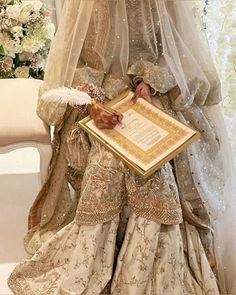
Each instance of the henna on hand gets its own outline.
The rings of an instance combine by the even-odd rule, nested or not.
[[[95,125],[100,129],[112,129],[118,124],[122,121],[123,117],[124,116],[120,113],[108,107],[104,106],[103,105],[102,109],[100,108],[96,105],[90,105],[88,109],[90,115],[94,121]]]
[[[131,104],[135,104],[137,101],[139,97],[141,97],[145,99],[146,101],[151,102],[151,89],[149,85],[142,81],[136,88],[135,92],[132,98],[131,99]]]

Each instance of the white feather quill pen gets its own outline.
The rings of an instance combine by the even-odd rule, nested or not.
[[[80,90],[64,87],[59,87],[61,88],[57,88],[46,91],[42,96],[41,99],[50,102],[56,102],[62,104],[68,104],[74,107],[79,106],[86,105],[91,103],[91,98],[86,92],[78,91]]]

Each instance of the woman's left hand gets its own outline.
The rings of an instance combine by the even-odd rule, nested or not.
[[[149,85],[142,81],[136,88],[135,92],[132,98],[131,99],[131,104],[135,104],[137,101],[139,97],[141,97],[145,99],[146,101],[151,102],[151,90]]]

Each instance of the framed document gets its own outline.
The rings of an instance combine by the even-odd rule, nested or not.
[[[176,156],[189,145],[200,137],[199,133],[185,125],[143,99],[139,98],[136,104],[131,105],[130,102],[133,92],[127,91],[107,104],[107,105],[123,114],[123,121],[113,129],[98,129],[95,125],[94,121],[88,116],[79,122],[80,126],[86,131],[93,136],[119,157],[126,162],[129,167],[144,178],[148,177],[164,164]]]

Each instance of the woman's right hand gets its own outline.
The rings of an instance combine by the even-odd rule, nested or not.
[[[123,117],[124,116],[120,113],[108,107],[104,106],[101,107],[103,108],[99,108],[99,106],[95,104],[96,105],[89,105],[88,110],[92,119],[94,120],[96,126],[100,129],[113,129],[116,125],[122,121]]]

